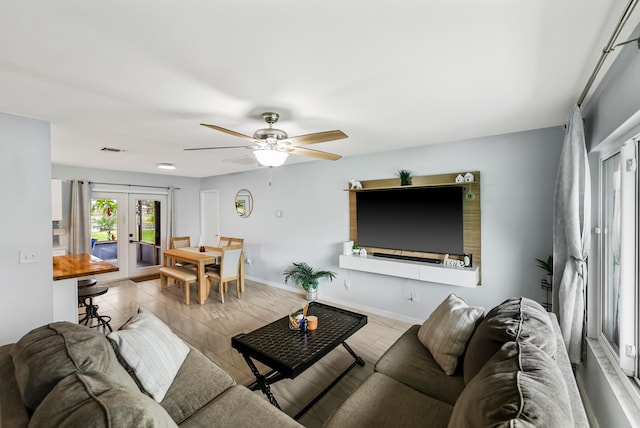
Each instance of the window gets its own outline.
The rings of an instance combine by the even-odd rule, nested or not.
[[[638,262],[639,258],[638,235],[640,228],[638,220],[638,175],[636,163],[638,140],[630,140],[620,145],[600,158],[600,198],[598,227],[600,231],[599,248],[599,301],[600,307],[599,326],[600,330],[599,338],[612,358],[625,374],[638,380],[640,369],[637,353],[638,344],[640,340],[638,311],[639,307]]]

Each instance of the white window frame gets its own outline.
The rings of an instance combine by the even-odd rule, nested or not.
[[[612,145],[599,153],[598,212],[598,230],[603,232],[603,163],[619,152],[621,156],[621,274],[621,286],[620,290],[622,305],[619,325],[620,331],[620,350],[617,354],[602,332],[604,290],[603,247],[604,235],[600,232],[598,242],[598,267],[597,284],[598,288],[597,339],[615,368],[628,390],[633,393],[634,401],[640,402],[637,388],[640,383],[640,359],[637,352],[640,341],[640,296],[640,286],[638,282],[638,268],[640,248],[638,243],[640,230],[638,211],[639,202],[637,161],[638,136]]]

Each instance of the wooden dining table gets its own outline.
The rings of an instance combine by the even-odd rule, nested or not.
[[[163,251],[163,266],[171,266],[172,262],[190,263],[195,265],[197,269],[198,289],[198,303],[203,305],[206,300],[210,291],[206,283],[206,265],[216,264],[219,257],[221,257],[223,250],[217,247],[205,246],[205,251],[201,252],[199,247],[188,247],[169,249]],[[239,264],[240,291],[244,293],[244,254],[242,251],[241,256],[241,261]]]

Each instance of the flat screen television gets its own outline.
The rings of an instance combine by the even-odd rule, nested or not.
[[[447,186],[445,187],[424,187],[375,190],[356,192],[357,234],[357,244],[364,247],[444,254],[464,254],[463,190],[462,186]]]

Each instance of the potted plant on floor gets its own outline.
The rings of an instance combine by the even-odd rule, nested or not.
[[[318,280],[322,278],[328,278],[332,281],[336,276],[335,272],[323,270],[315,270],[305,262],[295,262],[283,272],[285,279],[285,284],[288,284],[290,280],[295,285],[301,286],[307,292],[307,300],[312,301],[317,300],[317,294]]]

